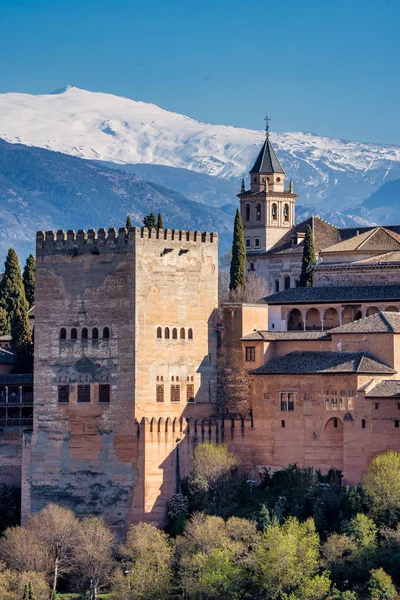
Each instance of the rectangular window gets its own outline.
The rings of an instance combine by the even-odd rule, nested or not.
[[[345,408],[344,403],[344,398],[341,397],[339,400],[339,409],[342,410]]]
[[[375,403],[375,405],[374,405],[376,410],[380,409],[379,408],[379,403]]]
[[[194,385],[192,384],[187,384],[186,391],[187,398],[187,402],[194,402]]]
[[[260,247],[260,239],[258,238],[254,238],[254,243],[256,248]]]
[[[99,402],[105,403],[109,403],[110,401],[110,385],[108,384],[100,384],[99,387]]]
[[[395,420],[395,427],[398,428],[399,428],[399,420]]]
[[[156,387],[156,402],[164,402],[164,385],[160,384],[157,384]]]
[[[246,361],[249,362],[254,362],[255,360],[255,347],[246,347]]]
[[[282,392],[280,395],[280,407],[281,411],[294,411],[295,399],[295,394],[292,392]]]
[[[69,401],[69,385],[63,385],[58,387],[58,402],[61,403],[68,403]]]
[[[330,402],[329,398],[326,398],[325,403],[326,410],[330,410]]]
[[[180,385],[171,385],[171,403],[179,403],[180,401]]]
[[[79,384],[78,387],[77,402],[83,402],[81,403],[90,402],[90,384]]]
[[[348,400],[348,410],[352,410],[353,408],[353,401],[350,397]]]
[[[275,291],[276,293],[279,292],[280,284],[279,280],[275,280]]]
[[[250,248],[251,244],[251,240],[247,238],[245,241],[246,245],[246,248]]]
[[[337,410],[338,408],[338,399],[336,398],[332,398],[331,401],[331,406],[332,410]]]

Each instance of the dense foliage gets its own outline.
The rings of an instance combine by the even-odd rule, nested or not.
[[[316,256],[314,244],[314,240],[313,233],[312,229],[310,225],[306,225],[304,244],[303,250],[302,265],[299,283],[301,287],[312,287],[313,280],[312,279],[312,273],[309,269],[312,265],[316,263]]]
[[[36,261],[33,255],[31,253],[27,258],[23,273],[23,283],[25,292],[25,296],[28,303],[29,309],[33,306],[35,302],[35,279]]]
[[[163,225],[163,221],[161,213],[158,213],[157,222],[157,229],[164,229]]]
[[[52,504],[30,518],[25,527],[8,527],[0,541],[0,600],[20,600],[32,593],[37,600],[48,600],[51,588],[55,599],[57,590],[70,592],[56,598],[94,599],[103,591],[107,600],[352,600],[398,599],[396,587],[400,586],[400,522],[397,518],[400,508],[400,500],[395,493],[389,506],[383,502],[388,486],[398,487],[400,480],[400,454],[387,452],[371,460],[360,486],[352,489],[342,487],[340,471],[331,470],[326,476],[311,468],[300,468],[295,465],[272,473],[265,469],[257,486],[241,469],[237,458],[223,445],[204,443],[195,447],[192,473],[182,484],[183,492],[172,497],[168,507],[170,522],[167,533],[146,522],[130,527],[125,542],[121,544],[100,517],[88,517],[80,521],[67,509]],[[382,510],[377,511],[378,497]]]
[[[232,248],[232,255],[230,271],[230,282],[229,289],[232,290],[240,289],[245,290],[246,286],[246,251],[244,241],[244,233],[243,224],[239,209],[237,209],[235,217],[234,226]]]
[[[150,214],[145,216],[143,220],[144,227],[146,227],[150,229],[154,229],[157,227],[156,218],[154,214],[154,213],[151,212]]]

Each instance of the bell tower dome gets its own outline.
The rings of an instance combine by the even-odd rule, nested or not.
[[[294,224],[295,220],[295,200],[297,195],[293,193],[293,186],[291,181],[288,190],[285,190],[285,173],[271,144],[269,130],[269,119],[267,115],[266,120],[266,138],[255,162],[250,172],[250,190],[246,191],[243,180],[241,192],[238,196],[240,200],[240,207],[244,228],[245,243],[247,252],[265,252],[281,239]]]

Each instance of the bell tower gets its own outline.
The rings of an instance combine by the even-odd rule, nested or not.
[[[243,221],[246,252],[266,252],[273,246],[293,227],[295,220],[295,200],[297,195],[293,193],[293,184],[290,180],[289,189],[285,191],[285,173],[281,166],[270,141],[269,130],[269,119],[267,114],[266,119],[266,138],[257,158],[250,172],[250,189],[246,191],[243,179],[240,195],[239,193],[241,215]]]

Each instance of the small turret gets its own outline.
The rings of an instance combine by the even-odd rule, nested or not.
[[[290,179],[289,188],[289,193],[294,193],[293,188],[293,183],[292,179]]]
[[[245,189],[244,178],[242,178],[241,189],[241,193],[245,193]]]

